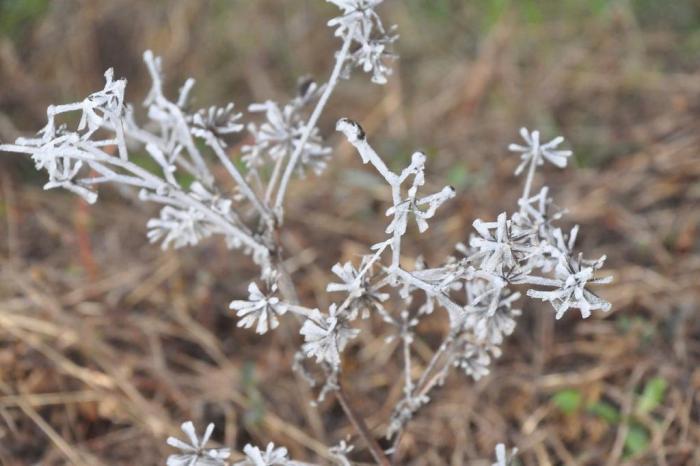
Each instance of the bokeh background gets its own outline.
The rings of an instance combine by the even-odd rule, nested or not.
[[[320,125],[335,150],[327,173],[292,186],[284,238],[303,301],[319,307],[329,304],[324,290],[333,263],[354,258],[382,237],[387,194],[383,184],[332,131],[335,120],[345,115],[361,121],[378,151],[393,166],[402,167],[418,147],[429,155],[427,180],[438,188],[448,182],[458,189],[458,197],[441,210],[427,235],[410,234],[406,256],[422,251],[429,264],[438,262],[469,235],[474,217],[493,218],[503,210],[512,210],[520,188],[512,173],[518,159],[504,150],[522,125],[542,130],[545,138],[563,134],[575,152],[574,165],[562,172],[550,167],[543,171],[558,204],[570,209],[569,223],[582,224],[579,247],[595,256],[606,253],[615,282],[601,293],[614,304],[612,312],[583,321],[572,313],[556,323],[550,308],[529,303],[490,376],[476,383],[456,372],[437,393],[431,406],[419,413],[403,440],[401,465],[488,464],[497,441],[519,447],[522,465],[700,465],[700,3],[694,0],[387,0],[381,10],[387,22],[399,25],[397,72],[386,87],[374,86],[360,72],[338,89]],[[164,442],[184,419],[217,423],[216,441],[240,449],[246,442],[285,444],[295,458],[325,463],[325,447],[354,434],[333,399],[310,408],[314,395],[289,369],[300,339],[295,322],[288,322],[269,339],[238,329],[226,303],[242,296],[255,270],[248,260],[213,239],[195,248],[164,252],[146,242],[145,223],[155,210],[112,188],[103,189],[99,204],[89,207],[67,192],[42,192],[43,178],[26,159],[0,154],[0,465],[157,465],[171,452]],[[325,24],[336,8],[320,0],[83,1],[53,0],[0,0],[0,140],[9,141],[43,127],[47,104],[77,101],[102,86],[102,74],[109,66],[128,81],[128,100],[141,103],[149,84],[140,54],[149,47],[161,56],[172,93],[191,75],[198,83],[193,94],[199,107],[233,100],[241,110],[254,101],[290,98],[299,76],[327,77],[338,42]],[[400,394],[398,355],[383,343],[382,326],[371,324],[347,352],[343,377],[355,405],[378,435]],[[420,348],[438,343],[447,323],[438,316],[421,328]],[[355,459],[370,461],[360,444]]]

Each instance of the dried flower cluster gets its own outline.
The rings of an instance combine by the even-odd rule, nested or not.
[[[340,391],[339,376],[344,350],[360,332],[356,321],[376,316],[388,326],[386,342],[399,341],[404,368],[403,397],[386,423],[386,437],[396,439],[392,451],[399,449],[402,431],[418,410],[429,403],[433,392],[455,367],[476,380],[488,374],[506,336],[512,334],[521,310],[514,307],[521,297],[518,287],[529,297],[552,304],[557,320],[574,307],[585,319],[594,310],[607,311],[611,305],[594,293],[590,286],[611,281],[597,276],[606,258],[587,260],[574,250],[578,227],[566,231],[556,224],[565,213],[556,208],[545,186],[532,195],[535,170],[547,161],[563,169],[572,151],[558,149],[562,137],[541,144],[539,131],[520,130],[525,143],[508,146],[522,158],[514,174],[526,173],[523,191],[514,213],[502,213],[492,220],[474,220],[474,233],[439,265],[430,267],[421,259],[402,261],[402,240],[410,227],[424,234],[438,209],[457,194],[450,185],[435,191],[426,189],[424,153],[416,152],[403,170],[393,172],[371,146],[361,125],[349,119],[339,119],[336,127],[358,151],[363,163],[371,165],[387,183],[391,198],[384,240],[371,246],[358,263],[336,264],[332,269],[338,281],[327,284],[327,291],[337,300],[326,309],[307,307],[298,302],[293,284],[283,264],[276,233],[283,225],[283,203],[291,175],[322,171],[332,150],[325,146],[316,124],[340,78],[359,66],[377,83],[386,83],[391,44],[397,39],[392,28],[385,29],[375,9],[382,0],[328,0],[340,8],[341,15],[327,22],[342,41],[328,83],[302,80],[297,96],[284,105],[271,101],[249,105],[248,112],[265,117],[262,122],[244,124],[232,104],[193,111],[188,103],[194,80],[186,80],[174,102],[164,96],[161,61],[149,51],[143,55],[153,84],[144,102],[150,123],[138,125],[132,107],[124,102],[125,80],[115,80],[111,69],[105,73],[106,87],[77,103],[48,107],[48,123],[35,137],[0,146],[0,150],[28,155],[50,177],[45,189],[64,188],[92,203],[97,200],[97,184],[112,183],[137,188],[140,199],[161,205],[160,214],[147,222],[148,238],[165,248],[191,246],[211,236],[222,235],[228,246],[251,256],[260,266],[260,281],[249,283],[247,296],[229,303],[242,326],[263,335],[277,328],[286,313],[299,317],[302,343],[294,365],[312,384],[320,383],[319,398]],[[214,429],[210,424],[200,440],[191,421],[181,425],[190,443],[170,437],[168,443],[182,452],[167,459],[168,466],[213,466],[229,464],[230,449],[204,448]],[[414,333],[419,322],[439,309],[445,310],[450,326],[428,365],[422,364],[419,377],[415,377]],[[269,444],[265,450],[249,445],[243,449],[246,459],[233,465],[302,465],[288,458],[286,449]],[[226,149],[228,139],[247,128],[252,142],[241,149],[241,164],[234,163]],[[354,447],[344,442],[328,451],[343,466]],[[206,158],[216,158],[230,177],[229,183],[215,179]],[[377,463],[387,464],[384,451],[360,429]],[[157,164],[158,170],[150,172],[132,160],[139,150]],[[72,130],[57,121],[64,113],[80,112],[78,127]],[[504,445],[498,445],[496,465],[509,465]],[[196,179],[187,186],[183,173]],[[308,371],[309,360],[321,370]]]
[[[376,13],[375,8],[384,0],[327,0],[339,7],[343,11],[343,15],[332,19],[327,23],[331,27],[336,28],[335,35],[346,41],[350,41],[355,48],[352,52],[343,72],[344,77],[348,77],[353,67],[358,67],[367,73],[372,73],[372,82],[379,84],[385,84],[392,70],[386,63],[395,57],[390,49],[393,43],[397,40],[398,36],[393,34],[394,26],[387,32],[382,23],[380,16]]]

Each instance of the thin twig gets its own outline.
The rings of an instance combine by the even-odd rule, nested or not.
[[[391,464],[378,444],[370,432],[363,419],[353,409],[349,402],[340,382],[335,392],[335,393],[338,400],[347,417],[366,443],[372,455],[379,465],[384,466],[391,466]]]
[[[207,139],[207,143],[213,150],[216,155],[227,171],[237,184],[242,193],[246,196],[262,217],[269,221],[270,217],[270,213],[264,206],[240,172],[231,161],[215,137],[213,136]]]
[[[278,190],[274,207],[274,212],[281,217],[281,207],[284,201],[288,183],[293,173],[299,158],[329,99],[338,82],[339,77],[346,60],[355,30],[357,26],[353,25],[347,34],[342,47],[336,58],[336,62],[326,87],[305,127],[299,142],[286,167]]]
[[[81,454],[74,448],[52,427],[46,421],[34,408],[22,400],[17,402],[20,408],[39,428],[51,441],[69,462],[77,466],[86,466],[89,464]],[[91,458],[92,462],[96,459]]]
[[[530,197],[530,193],[533,180],[536,169],[538,158],[538,154],[534,154],[531,158],[526,180],[524,186],[523,195],[522,193],[521,199],[526,200]]]

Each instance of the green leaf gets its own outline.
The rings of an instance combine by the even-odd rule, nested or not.
[[[569,415],[577,411],[581,405],[582,399],[582,394],[577,389],[566,389],[558,392],[552,397],[552,401],[564,414]]]
[[[668,384],[666,380],[660,377],[655,377],[647,382],[641,395],[637,403],[636,410],[639,413],[648,413],[653,410],[663,402]]]
[[[615,424],[619,422],[620,418],[620,414],[617,408],[611,404],[607,402],[603,401],[599,401],[589,405],[587,408],[588,412],[604,420],[609,424]]]
[[[644,427],[637,424],[631,424],[625,440],[625,448],[626,456],[635,456],[645,451],[649,446],[650,439],[649,434]]]

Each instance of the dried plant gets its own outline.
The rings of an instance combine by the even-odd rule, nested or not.
[[[327,284],[327,292],[338,299],[325,310],[302,305],[282,259],[284,253],[276,238],[284,223],[284,201],[292,175],[323,171],[331,150],[326,146],[316,125],[336,86],[354,68],[361,68],[376,83],[385,84],[394,55],[389,50],[397,37],[393,28],[386,29],[375,9],[382,0],[328,0],[340,8],[342,14],[327,23],[342,41],[328,82],[301,81],[298,94],[284,105],[271,101],[249,105],[250,113],[264,115],[263,123],[245,123],[232,104],[193,111],[187,104],[194,80],[187,80],[174,101],[164,95],[160,60],[148,50],[143,56],[153,84],[144,102],[150,122],[138,125],[132,107],[124,102],[125,80],[115,80],[111,69],[105,73],[105,87],[77,103],[48,107],[48,123],[35,138],[22,138],[0,150],[28,155],[50,178],[44,189],[65,188],[94,204],[99,184],[112,183],[138,189],[140,199],[161,205],[160,215],[147,223],[148,238],[165,248],[191,246],[210,236],[222,235],[228,247],[247,253],[260,267],[260,281],[248,284],[248,297],[230,302],[242,326],[262,335],[273,331],[287,315],[296,315],[300,322],[299,334],[304,337],[293,367],[318,388],[319,400],[333,393],[379,465],[388,465],[391,454],[396,459],[407,423],[429,402],[453,368],[476,380],[488,374],[500,353],[504,338],[513,333],[521,310],[514,307],[522,295],[512,287],[526,288],[526,296],[551,303],[557,320],[573,307],[585,318],[594,310],[607,311],[611,306],[591,290],[590,286],[611,281],[596,275],[606,258],[587,260],[574,250],[578,227],[566,232],[556,224],[565,213],[556,209],[545,186],[532,195],[535,170],[546,162],[565,168],[572,151],[558,149],[563,137],[541,145],[539,131],[520,130],[525,145],[512,144],[508,148],[522,156],[514,174],[526,173],[523,190],[513,214],[501,213],[493,220],[475,220],[473,234],[439,265],[430,267],[418,258],[408,267],[402,259],[402,240],[412,224],[423,234],[439,208],[457,194],[451,186],[424,194],[426,155],[416,151],[406,167],[395,173],[373,149],[363,128],[351,119],[339,119],[336,128],[357,151],[363,163],[371,165],[387,183],[393,201],[387,210],[386,239],[369,247],[358,263],[335,264],[332,271],[340,281]],[[354,411],[339,382],[344,348],[361,332],[356,321],[377,316],[386,324],[391,339],[400,341],[403,370],[403,394],[386,423],[386,437],[394,443],[389,450],[382,449],[361,418]],[[270,444],[263,450],[247,444],[242,462],[228,463],[229,449],[204,449],[214,427],[210,424],[200,440],[191,421],[181,425],[190,443],[171,438],[167,442],[182,453],[168,457],[167,465],[300,465],[288,458],[287,450]],[[418,322],[440,309],[446,312],[450,328],[416,378],[414,342]],[[248,129],[253,142],[241,149],[241,164],[234,163],[226,149],[229,135]],[[353,446],[343,442],[328,451],[338,465],[349,464]],[[133,161],[129,154],[143,149],[159,167],[150,172]],[[206,160],[213,157],[223,166],[234,186],[216,179]],[[64,114],[80,112],[79,125],[73,130],[58,121]],[[509,464],[504,445],[498,445],[496,465]],[[181,181],[183,172],[196,180],[190,184]]]

